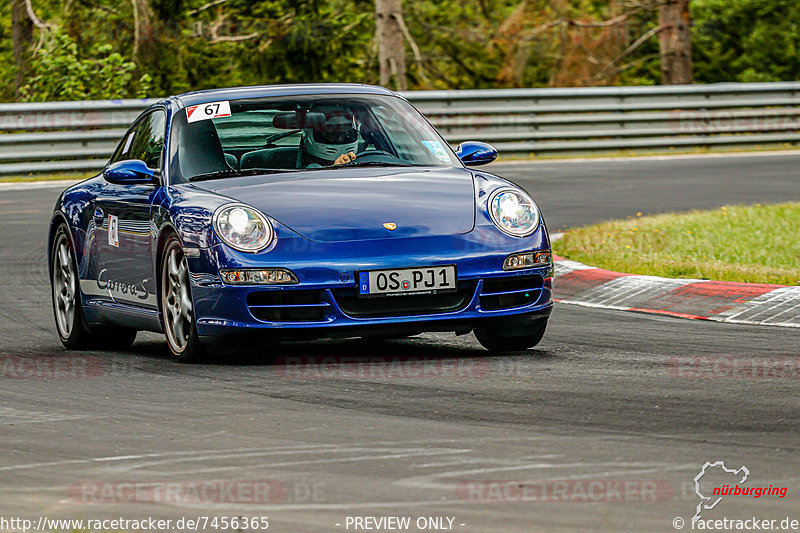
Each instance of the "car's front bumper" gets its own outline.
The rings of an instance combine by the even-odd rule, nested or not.
[[[269,321],[256,319],[251,307],[247,305],[247,293],[260,290],[252,288],[228,287],[210,292],[206,289],[199,291],[201,302],[206,298],[215,300],[211,312],[200,315],[197,321],[198,334],[202,337],[214,337],[257,333],[276,338],[299,339],[397,334],[408,334],[432,331],[468,332],[477,328],[503,328],[509,331],[520,330],[520,335],[533,322],[549,316],[553,306],[550,279],[545,279],[545,284],[532,303],[503,309],[486,310],[481,307],[482,280],[478,280],[473,293],[465,307],[452,311],[434,313],[428,312],[389,316],[352,317],[343,311],[331,289],[322,289],[320,301],[325,305],[322,319],[281,321]]]
[[[293,242],[281,242],[280,246],[263,255],[241,254],[221,245],[199,250],[199,257],[189,258],[196,323],[200,337],[223,337],[253,333],[285,338],[306,338],[415,333],[426,331],[469,331],[476,328],[499,327],[524,330],[531,322],[548,316],[552,308],[552,266],[518,271],[503,271],[503,262],[510,253],[550,248],[544,229],[526,239],[498,238],[495,230],[490,241],[479,231],[463,236],[431,237],[383,241],[378,248],[374,241],[343,243],[316,243],[300,238]],[[375,298],[366,302],[355,295],[357,271],[455,264],[459,283],[459,294],[410,300],[410,296]],[[284,286],[237,286],[224,284],[218,275],[221,268],[287,268],[297,276],[299,284]]]

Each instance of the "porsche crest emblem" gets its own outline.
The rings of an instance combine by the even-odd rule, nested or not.
[[[386,229],[390,231],[393,231],[397,229],[397,225],[394,223],[384,223],[383,226]]]

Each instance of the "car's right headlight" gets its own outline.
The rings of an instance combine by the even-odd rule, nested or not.
[[[231,247],[239,251],[253,253],[263,250],[272,242],[274,235],[274,230],[266,217],[257,210],[244,204],[230,204],[220,207],[215,213],[213,219],[213,226],[216,233],[222,241]]]
[[[539,211],[531,198],[520,190],[506,186],[494,192],[490,197],[488,204],[489,213],[492,220],[499,229],[508,234],[517,237],[525,237],[531,234],[538,228],[540,220]]]

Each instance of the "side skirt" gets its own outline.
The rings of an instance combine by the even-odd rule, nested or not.
[[[144,309],[120,303],[107,301],[92,299],[83,302],[83,307],[86,319],[89,324],[109,324],[159,333],[163,333],[161,318],[161,313],[156,310]]]

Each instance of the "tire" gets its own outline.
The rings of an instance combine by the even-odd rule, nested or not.
[[[173,358],[177,361],[183,363],[192,363],[199,362],[207,357],[207,352],[202,345],[198,336],[194,318],[188,267],[184,253],[180,244],[175,236],[170,236],[166,242],[161,260],[161,269],[160,298],[164,329],[168,347]]]
[[[51,266],[51,292],[56,329],[60,340],[67,349],[82,350],[94,348],[123,349],[130,347],[136,336],[136,330],[128,328],[112,326],[89,326],[85,319],[82,308],[76,262],[74,251],[68,235],[67,225],[61,224],[56,231],[50,256]]]
[[[544,318],[534,323],[526,335],[509,336],[506,331],[499,329],[479,329],[475,330],[475,335],[482,346],[491,352],[499,352],[522,351],[537,346],[541,341],[545,333],[547,327],[548,319]]]

